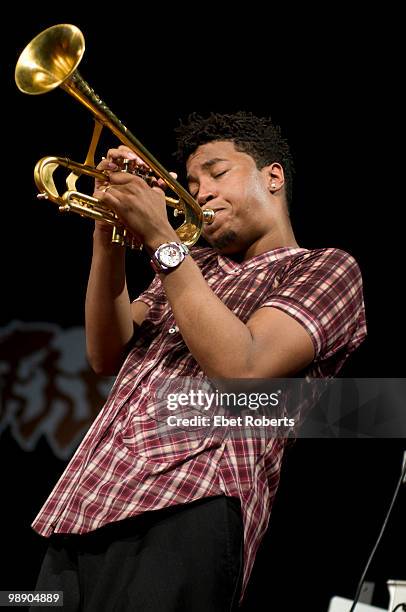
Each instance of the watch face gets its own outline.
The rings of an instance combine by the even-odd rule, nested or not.
[[[178,265],[182,261],[183,257],[182,258],[183,253],[181,252],[180,248],[173,245],[168,245],[159,250],[158,254],[159,261],[164,265],[168,267],[174,267]]]

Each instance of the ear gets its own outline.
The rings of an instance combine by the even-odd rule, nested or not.
[[[262,171],[265,174],[269,190],[272,194],[281,190],[285,183],[283,167],[279,163],[275,162],[263,168]]]

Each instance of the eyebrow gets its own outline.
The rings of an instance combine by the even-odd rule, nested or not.
[[[205,161],[201,166],[201,170],[206,170],[210,168],[216,164],[220,162],[229,161],[229,160],[222,158],[212,158],[212,159]],[[196,177],[193,176],[189,174],[187,174],[186,178],[187,182],[196,181]]]

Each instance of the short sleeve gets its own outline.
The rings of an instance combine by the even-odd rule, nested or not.
[[[327,359],[342,349],[348,355],[362,342],[366,335],[366,326],[361,273],[358,265],[354,258],[344,251],[337,249],[321,249],[310,251],[293,259],[283,269],[276,283],[260,307],[274,307],[286,312],[305,327],[313,341],[316,359]]]

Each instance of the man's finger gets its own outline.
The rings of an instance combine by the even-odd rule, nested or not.
[[[166,189],[167,187],[167,186],[166,182],[162,179],[158,179],[157,181],[157,185],[162,189]],[[177,173],[173,172],[168,173],[176,180],[177,178]]]

